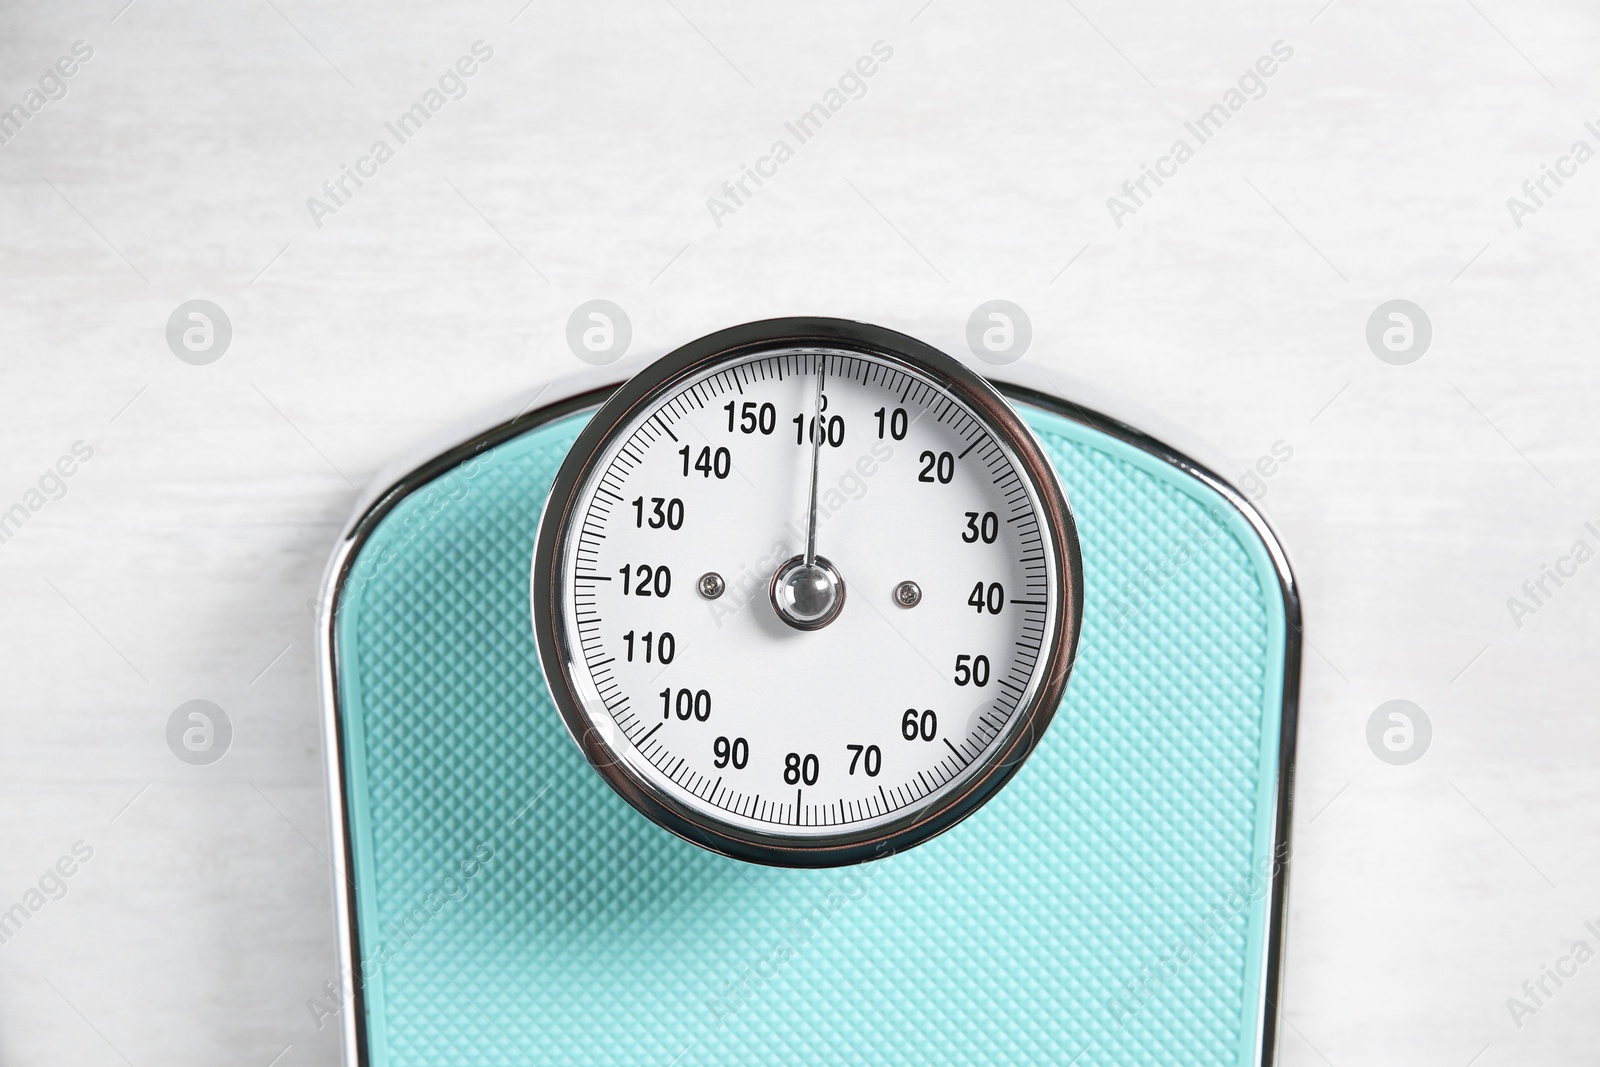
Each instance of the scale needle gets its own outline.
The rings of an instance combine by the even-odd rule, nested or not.
[[[809,567],[814,566],[816,559],[817,504],[818,498],[818,476],[822,438],[825,432],[821,421],[824,401],[825,355],[819,355],[816,397],[816,414],[812,424],[812,439],[813,449],[810,478],[807,536],[803,565]]]

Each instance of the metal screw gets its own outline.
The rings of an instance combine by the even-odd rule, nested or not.
[[[716,600],[724,593],[726,586],[723,578],[717,572],[707,572],[698,579],[697,588],[700,595],[707,600]]]
[[[915,582],[907,580],[900,583],[895,587],[894,594],[895,602],[902,608],[913,608],[920,602],[922,595],[920,588]]]

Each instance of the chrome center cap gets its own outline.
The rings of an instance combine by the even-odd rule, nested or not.
[[[806,631],[817,630],[831,623],[841,611],[845,598],[845,585],[836,568],[825,558],[819,556],[808,566],[803,557],[798,555],[783,563],[774,574],[770,589],[771,600],[778,617],[791,627]]]

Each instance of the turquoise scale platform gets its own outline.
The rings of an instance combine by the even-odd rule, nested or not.
[[[374,1067],[470,1065],[914,1065],[1077,1064],[1088,1067],[1258,1063],[1286,655],[1285,610],[1277,574],[1255,531],[1221,496],[1169,464],[1093,428],[1023,407],[1064,481],[1080,530],[1087,596],[1081,646],[1066,700],[1038,751],[995,800],[943,837],[876,864],[822,871],[770,869],[724,859],[674,838],[627,807],[583,761],[546,694],[529,623],[529,560],[545,494],[583,415],[530,430],[402,500],[370,532],[339,595],[334,635],[368,1062]]]

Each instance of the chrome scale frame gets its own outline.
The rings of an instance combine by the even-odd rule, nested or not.
[[[598,409],[632,374],[654,360],[637,358],[556,380],[473,421],[470,428],[436,437],[378,473],[343,529],[326,570],[318,600],[318,634],[325,763],[330,807],[335,911],[343,1001],[340,1015],[342,1062],[348,1067],[369,1067],[360,944],[354,913],[353,853],[349,829],[335,634],[337,600],[361,547],[383,517],[408,495],[469,459],[534,428],[574,414]],[[1068,381],[1030,366],[986,367],[970,364],[1005,396],[1089,427],[1162,460],[1215,491],[1247,521],[1267,551],[1277,575],[1286,626],[1273,848],[1261,988],[1255,1023],[1259,1067],[1275,1067],[1278,1060],[1292,814],[1302,652],[1301,594],[1287,554],[1271,525],[1252,501],[1215,469],[1221,462],[1193,458],[1210,451],[1173,427],[1086,382]],[[1136,427],[1134,423],[1160,427],[1161,438]]]

